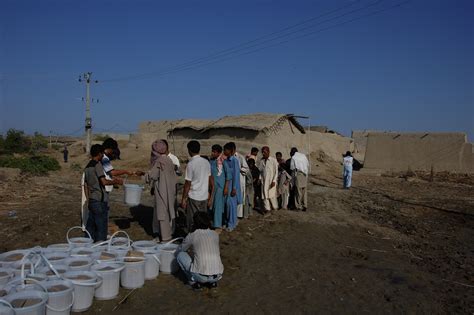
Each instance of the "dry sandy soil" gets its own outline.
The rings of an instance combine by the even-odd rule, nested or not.
[[[341,180],[336,174],[316,168],[316,174],[311,177],[309,188],[309,207],[307,212],[277,211],[265,218],[256,213],[248,220],[241,221],[234,232],[221,234],[221,252],[225,270],[224,276],[217,289],[194,292],[184,285],[181,275],[160,275],[158,279],[146,282],[144,287],[135,291],[115,310],[113,314],[200,313],[459,313],[473,314],[474,310],[474,182],[472,176],[459,180],[441,177],[430,182],[421,178],[406,178],[354,174],[354,187],[350,190],[341,190]],[[80,216],[80,170],[73,170],[69,164],[63,164],[63,169],[46,177],[3,176],[0,181],[0,252],[39,245],[64,242],[67,228],[79,224]],[[151,199],[145,192],[142,207],[128,208],[122,202],[122,189],[113,191],[110,217],[135,240],[150,239]],[[121,289],[119,299],[110,301],[95,301],[93,306],[86,314],[111,314],[114,307],[130,291]],[[125,161],[118,161],[115,166],[132,164],[125,151]],[[85,158],[75,157],[73,161],[85,166]],[[17,218],[7,217],[10,210],[17,211]]]

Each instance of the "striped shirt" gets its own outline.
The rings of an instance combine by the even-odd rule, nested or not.
[[[197,273],[208,276],[222,274],[224,269],[220,256],[219,240],[219,236],[215,231],[208,229],[198,229],[195,231],[187,235],[181,246],[181,250],[185,251],[191,247],[192,247],[194,258],[190,271],[194,273]]]

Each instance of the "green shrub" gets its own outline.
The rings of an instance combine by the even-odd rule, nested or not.
[[[46,149],[48,146],[48,139],[44,136],[41,134],[37,132],[36,131],[31,139],[31,145],[30,149],[32,152],[36,152],[41,149]]]
[[[12,129],[8,129],[3,145],[5,153],[25,153],[30,151],[31,144],[31,140],[25,135],[23,131]]]
[[[0,157],[0,167],[19,168],[23,173],[35,175],[46,175],[50,171],[55,171],[60,169],[60,165],[56,159],[47,156],[33,155],[34,156],[25,157],[3,156]]]

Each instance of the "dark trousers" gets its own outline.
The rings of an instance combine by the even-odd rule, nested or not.
[[[89,212],[88,221],[87,219],[86,228],[95,242],[100,241],[104,241],[107,239],[108,229],[108,209],[109,211],[108,203],[94,200],[89,200],[88,206]]]
[[[207,205],[208,201],[206,200],[200,201],[189,198],[188,199],[186,210],[187,225],[188,233],[190,233],[192,229],[194,222],[193,218],[195,213],[199,211],[202,212],[206,212],[207,214],[208,209]]]

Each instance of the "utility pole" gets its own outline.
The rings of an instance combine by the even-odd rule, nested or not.
[[[92,121],[90,107],[91,100],[90,95],[90,86],[92,74],[92,72],[88,72],[81,75],[79,77],[79,82],[83,82],[83,80],[86,84],[86,116],[85,121],[86,143],[86,153],[89,154],[92,140]],[[98,83],[97,79],[92,83]]]

